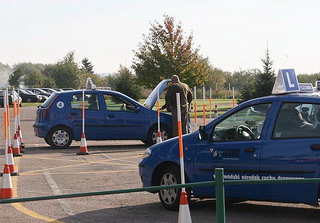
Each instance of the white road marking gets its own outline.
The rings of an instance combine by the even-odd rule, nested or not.
[[[44,177],[45,175],[46,180],[50,187],[54,195],[62,195],[61,191],[60,191],[58,186],[52,177],[49,171],[43,171]],[[69,216],[71,216],[75,215],[75,213],[67,202],[66,199],[59,199],[57,200],[60,206],[65,213]]]

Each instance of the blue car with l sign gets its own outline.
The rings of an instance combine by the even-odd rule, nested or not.
[[[119,92],[108,90],[93,90],[91,89],[85,90],[85,131],[87,140],[140,140],[149,145],[156,143],[157,133],[157,111],[152,109],[157,99],[157,92],[162,92],[166,87],[170,80],[163,80],[152,92],[147,99],[144,105],[125,95]],[[35,135],[44,139],[52,148],[67,148],[73,140],[80,141],[82,129],[82,90],[72,90],[74,91],[59,92],[53,93],[42,105],[38,107],[36,121],[33,126]],[[164,113],[160,113],[161,129],[162,139],[165,140],[172,137],[172,119],[170,114]]]
[[[295,179],[314,178],[320,177],[320,95],[317,91],[308,93],[296,93],[282,94],[258,98],[245,102],[230,110],[194,132],[183,136],[184,162],[186,181],[191,183],[196,182],[211,181],[215,179],[214,174],[215,168],[224,168],[224,178],[231,180]],[[238,200],[255,200],[285,202],[302,203],[318,205],[320,190],[319,183],[294,183],[290,184],[267,184],[229,185],[225,186],[226,198]],[[174,138],[152,146],[145,151],[143,160],[139,163],[140,176],[144,187],[175,184],[180,184],[180,166],[178,138]],[[158,191],[160,201],[166,209],[176,210],[179,206],[180,191],[176,189]],[[189,197],[202,198],[215,198],[215,186],[206,186],[204,187],[194,187],[187,190]]]

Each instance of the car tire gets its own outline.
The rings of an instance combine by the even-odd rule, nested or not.
[[[31,98],[27,98],[26,101],[28,103],[32,102],[32,99]]]
[[[158,192],[159,198],[162,204],[166,209],[170,210],[177,211],[179,208],[181,189],[175,188],[171,189],[167,189],[161,190]],[[167,185],[180,184],[181,183],[181,179],[179,167],[174,165],[170,165],[165,168],[164,169],[160,175],[159,184],[161,186]],[[188,199],[189,202],[191,194],[191,190],[190,188],[186,188]]]
[[[158,129],[157,125],[155,125],[151,127],[148,132],[147,142],[146,144],[150,146],[151,145],[153,145],[157,143],[157,135]],[[160,132],[161,130],[162,140],[163,141],[164,141],[172,137],[172,136],[171,132],[167,126],[163,125],[161,125]]]
[[[72,142],[73,138],[72,134],[70,129],[66,127],[60,126],[61,127],[56,127],[51,130],[50,131],[48,135],[45,139],[45,140],[52,148],[59,149],[64,148],[68,148]]]

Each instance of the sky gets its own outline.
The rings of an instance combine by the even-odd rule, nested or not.
[[[180,21],[186,36],[193,34],[194,40],[194,47],[199,47],[201,55],[209,58],[210,63],[215,67],[231,72],[257,68],[262,69],[261,59],[265,57],[267,47],[274,64],[274,69],[294,68],[297,73],[320,73],[320,1],[316,0],[182,0],[15,0],[0,0],[0,62],[11,66],[21,62],[41,63],[45,64],[59,62],[69,52],[74,51],[78,64],[85,57],[92,61],[95,73],[113,73],[119,70],[120,65],[131,67],[134,55],[133,51],[138,49],[139,42],[143,42],[143,35],[149,35],[150,24],[156,21],[163,22],[165,15],[173,17],[177,25]]]

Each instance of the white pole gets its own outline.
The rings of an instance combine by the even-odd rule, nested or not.
[[[8,138],[8,130],[7,125],[8,127],[7,120],[8,122],[7,117],[8,117],[7,114],[7,90],[3,90],[3,95],[4,105],[3,109],[4,107],[4,131],[5,147],[5,157],[6,163],[4,164],[8,164],[9,163],[8,160],[8,145],[9,147]]]
[[[19,111],[17,116],[18,124],[18,128],[20,126],[21,128],[20,115],[21,111],[20,110],[20,102],[21,104],[20,97],[20,89],[18,89],[18,96],[17,94],[18,98],[18,108],[19,106],[18,111]]]
[[[12,91],[13,95],[13,100],[14,116],[14,133],[16,133],[18,128],[17,117],[17,106],[16,108],[17,104],[17,101],[16,94],[14,86]]]
[[[11,135],[10,120],[10,114],[9,105],[10,107],[9,101],[10,103],[9,98],[9,96],[8,89],[6,89],[7,93],[6,95],[7,105],[6,103],[7,111],[7,120],[8,124],[7,122],[8,128],[8,146],[12,147],[11,146]]]
[[[85,98],[84,89],[82,92],[82,133],[85,133],[85,115],[84,106]]]
[[[203,124],[205,127],[206,123],[206,109],[205,94],[205,86],[203,86]]]
[[[158,118],[157,116],[158,120],[158,131],[159,133],[161,131],[160,126],[160,117],[159,102],[159,89],[157,92],[157,102],[158,104],[157,109],[158,115],[157,113]]]
[[[208,106],[210,106],[209,110],[210,114],[210,121],[212,119],[211,115],[212,109],[212,87],[210,87],[210,105]]]
[[[235,107],[235,96],[234,87],[232,87],[232,99],[233,97],[232,102],[232,106]]]
[[[198,130],[197,129],[197,97],[196,86],[194,86],[194,131]]]
[[[183,150],[182,133],[181,116],[180,98],[180,93],[176,93],[177,109],[177,123],[178,127],[179,145],[180,162],[181,178],[181,184],[185,184],[185,180],[184,165]],[[185,188],[182,188],[182,191],[185,192]]]

